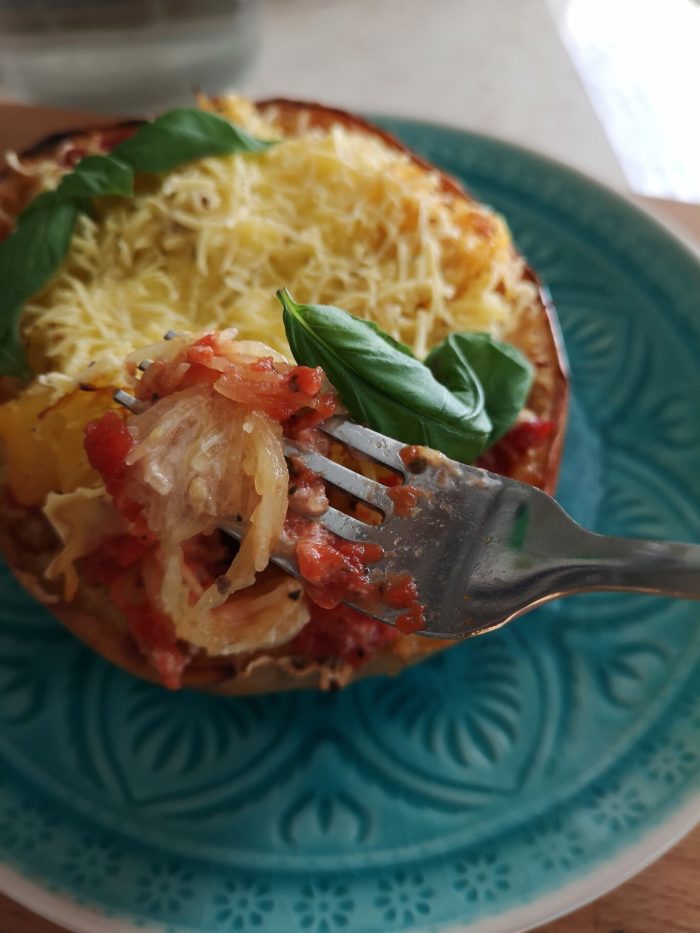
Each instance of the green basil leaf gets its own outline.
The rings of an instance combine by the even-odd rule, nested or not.
[[[73,198],[90,198],[98,196],[133,196],[134,171],[131,167],[113,156],[103,155],[85,156],[76,166],[73,171],[63,177],[55,192],[56,196],[62,199]]]
[[[305,365],[322,367],[345,405],[355,418],[372,428],[409,444],[421,444],[440,450],[453,459],[469,462],[483,451],[491,432],[491,425],[482,410],[475,414],[433,376],[429,369],[404,347],[382,332],[375,325],[357,318],[336,307],[297,304],[285,290],[276,293],[282,305],[285,330],[296,361]]]
[[[19,318],[21,309],[25,302],[48,282],[68,250],[78,214],[78,205],[71,200],[61,202],[45,201],[44,206],[22,214],[15,230],[0,246],[0,280],[3,284],[0,294],[0,373],[17,376],[27,376],[29,370],[19,333]]]
[[[31,377],[32,371],[26,357],[26,352],[18,326],[14,325],[8,332],[0,335],[0,374],[11,376],[23,379]]]
[[[111,155],[131,166],[135,172],[156,173],[168,171],[184,163],[207,156],[228,154],[238,152],[261,152],[272,146],[275,142],[257,139],[217,115],[197,109],[184,108],[171,111],[149,123],[142,125],[134,136],[119,144]]]
[[[78,212],[91,210],[91,199],[100,196],[132,196],[135,172],[156,173],[173,169],[188,161],[210,155],[264,151],[275,143],[256,139],[220,117],[194,109],[179,109],[166,114],[150,123],[142,125],[134,136],[122,143],[109,155],[93,155],[84,157],[71,173],[64,175],[56,189],[39,194],[19,216],[15,230],[0,244],[0,373],[24,377],[30,374],[20,335],[20,318],[24,303],[48,282],[68,252]]]
[[[373,330],[377,335],[393,349],[397,350],[406,355],[414,357],[413,351],[405,344],[401,343],[385,332],[377,325],[371,321],[364,321],[363,323]]]
[[[493,426],[489,441],[490,445],[505,434],[513,424],[526,401],[532,385],[534,374],[532,365],[522,353],[512,346],[493,339],[486,333],[453,333],[430,352],[425,362],[437,379],[468,406],[480,387],[486,412]]]
[[[25,218],[32,213],[51,207],[58,203],[61,199],[56,196],[56,190],[52,190],[43,192],[34,197],[32,201],[27,205],[17,219],[17,225],[15,230],[17,230]],[[9,237],[0,244],[0,250],[4,250],[4,243],[9,241]]]
[[[89,199],[99,196],[133,196],[134,173],[130,166],[110,156],[95,156],[85,156],[76,166],[73,171],[63,176],[55,190],[43,192],[33,199],[23,212],[22,216],[46,209],[56,204],[70,200],[78,203],[81,210],[87,210],[89,206]]]

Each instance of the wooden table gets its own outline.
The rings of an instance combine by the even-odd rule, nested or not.
[[[658,862],[613,892],[567,917],[539,928],[538,933],[698,933],[700,927],[700,827]],[[40,918],[0,894],[0,933],[65,933],[63,928]]]

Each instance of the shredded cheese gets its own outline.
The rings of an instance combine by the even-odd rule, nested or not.
[[[443,191],[437,173],[426,171],[376,137],[335,124],[329,131],[312,130],[300,137],[287,137],[264,153],[203,159],[156,180],[143,180],[134,199],[100,201],[95,217],[80,218],[69,257],[49,285],[27,305],[21,321],[33,367],[40,372],[58,371],[74,377],[97,359],[115,367],[135,347],[157,341],[169,329],[192,331],[236,326],[242,339],[262,340],[283,354],[290,355],[274,290],[286,286],[297,301],[334,304],[375,322],[393,336],[411,345],[420,357],[453,330],[484,330],[503,337],[516,325],[521,309],[532,303],[532,286],[522,281],[522,262],[514,253],[505,222],[486,207]],[[235,99],[224,102],[230,117],[257,135],[280,138],[280,127],[261,118],[246,102]],[[57,182],[55,165],[38,168],[45,188]]]

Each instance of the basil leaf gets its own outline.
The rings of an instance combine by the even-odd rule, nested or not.
[[[430,352],[425,362],[437,379],[468,406],[480,387],[482,391],[486,413],[492,424],[489,445],[505,434],[513,424],[526,401],[532,385],[534,374],[532,365],[522,353],[512,346],[493,339],[488,334],[463,332],[450,335]]]
[[[286,290],[276,293],[282,305],[285,330],[296,361],[305,365],[322,367],[345,405],[353,416],[370,427],[409,444],[421,444],[440,450],[454,459],[466,462],[473,460],[483,451],[491,431],[491,425],[482,410],[476,413],[436,380],[428,368],[404,347],[382,332],[375,325],[357,318],[336,307],[297,304]]]
[[[39,210],[44,210],[60,202],[71,201],[77,202],[81,210],[87,210],[89,206],[89,199],[98,196],[133,196],[134,172],[129,166],[110,156],[86,156],[76,166],[72,172],[64,175],[56,189],[43,192],[33,199],[25,209],[22,217]]]
[[[9,331],[0,335],[0,374],[24,379],[32,377],[32,371],[26,359],[26,352],[18,326],[13,325]]]
[[[217,115],[196,109],[183,108],[171,111],[149,123],[142,125],[135,135],[121,143],[113,150],[112,155],[131,166],[135,172],[156,173],[168,171],[184,163],[207,156],[228,154],[236,152],[261,152],[272,146],[275,142],[257,139]]]
[[[0,294],[0,373],[22,377],[30,374],[19,332],[19,313],[25,302],[48,282],[68,250],[78,214],[78,205],[73,201],[46,201],[42,206],[21,215],[15,230],[0,246],[0,280],[3,284]]]
[[[375,333],[393,349],[397,350],[406,355],[414,357],[412,350],[406,345],[396,340],[387,333],[382,330],[373,321],[363,321],[368,327],[375,331]]]
[[[131,167],[113,156],[103,155],[85,156],[76,166],[73,172],[64,176],[54,193],[56,197],[63,199],[72,198],[89,198],[97,196],[133,196],[134,171]]]
[[[31,375],[20,335],[20,318],[24,303],[48,282],[68,252],[78,212],[90,210],[92,198],[100,196],[132,196],[135,172],[155,173],[170,170],[188,161],[206,156],[242,152],[262,152],[275,143],[256,139],[218,116],[194,109],[179,109],[166,114],[150,123],[142,125],[134,136],[122,143],[109,155],[93,155],[84,157],[71,173],[64,175],[56,189],[39,194],[19,216],[15,230],[0,245],[0,374],[25,377]]]

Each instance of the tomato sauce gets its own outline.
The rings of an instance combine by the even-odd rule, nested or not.
[[[397,617],[395,624],[398,630],[404,633],[417,631],[424,627],[425,618],[415,583],[411,576],[385,573],[372,574],[372,566],[382,560],[383,552],[380,545],[348,541],[331,533],[320,523],[301,517],[288,515],[285,525],[285,537],[294,543],[295,556],[307,595],[320,609],[333,610],[343,603],[350,602],[371,615],[387,609],[406,610]]]
[[[549,441],[550,437],[556,426],[554,421],[537,419],[534,419],[518,423],[490,448],[477,459],[476,466],[504,476],[510,476],[516,465],[522,462],[524,455]]]
[[[156,609],[145,599],[139,573],[139,564],[156,544],[154,537],[124,534],[110,537],[102,541],[97,549],[80,560],[81,576],[90,584],[100,584],[108,590],[110,600],[125,616],[129,625],[129,631],[141,651],[158,674],[160,681],[171,690],[181,687],[183,672],[189,662],[190,656],[186,647],[178,641],[172,620]]]
[[[369,574],[370,567],[381,559],[384,553],[378,545],[347,541],[333,534],[317,521],[290,513],[285,523],[285,539],[293,544],[297,564],[308,595],[319,606],[330,610],[346,600],[358,601],[367,598],[372,589]]]
[[[318,520],[329,505],[324,481],[293,458],[289,464],[289,506],[284,528],[285,545],[293,549],[304,588],[312,604],[312,619],[290,644],[289,651],[296,656],[315,660],[335,658],[359,667],[403,633],[418,631],[425,622],[415,583],[410,576],[371,572],[384,555],[379,545],[348,541],[328,531]],[[228,360],[216,334],[207,334],[185,349],[174,361],[153,361],[137,384],[136,393],[141,401],[153,401],[190,386],[206,384],[221,395],[281,422],[285,436],[325,453],[330,442],[315,429],[319,423],[342,410],[321,369],[280,363],[269,356],[249,362]],[[140,505],[130,501],[125,491],[128,471],[126,459],[134,443],[125,419],[112,410],[85,427],[85,447],[90,464],[99,472],[119,511],[132,523],[133,535],[122,535],[107,539],[80,564],[87,579],[108,587],[112,601],[129,619],[130,632],[167,687],[178,687],[189,657],[187,647],[178,642],[172,620],[144,601],[138,586],[139,563],[158,544],[143,523]],[[189,570],[204,587],[215,579],[220,565],[228,566],[221,553],[221,536],[199,536],[186,544],[182,556]],[[420,491],[408,485],[394,485],[389,491],[398,515],[411,515]],[[344,604],[349,601],[370,613],[388,609],[397,609],[396,630]]]
[[[111,586],[123,572],[139,563],[152,548],[154,544],[153,538],[148,536],[139,537],[128,534],[124,534],[105,538],[94,551],[81,559],[82,573],[87,581],[93,583],[98,583],[104,586]]]
[[[425,622],[424,610],[420,603],[416,584],[413,578],[407,574],[396,574],[388,577],[377,586],[377,598],[390,607],[396,609],[402,609],[407,610],[396,618],[395,623],[397,629],[404,634],[414,633],[424,628]]]
[[[373,619],[341,603],[333,609],[323,609],[315,605],[311,606],[311,620],[288,645],[289,653],[294,656],[322,663],[337,660],[344,661],[356,669],[360,668],[378,652],[392,645],[401,636],[397,630],[383,623]]]
[[[87,424],[84,434],[84,447],[91,466],[101,474],[108,492],[116,499],[121,493],[126,473],[126,458],[133,445],[133,440],[124,419],[114,411],[106,411],[98,421],[92,421]]]
[[[182,684],[182,675],[191,657],[176,639],[174,624],[171,619],[148,604],[138,605],[121,604],[119,607],[129,621],[130,632],[140,649],[147,657],[159,676],[161,683],[170,689],[179,689]]]
[[[107,492],[111,495],[118,510],[130,521],[139,523],[142,506],[128,499],[124,491],[127,472],[126,458],[133,445],[133,439],[123,417],[113,411],[106,411],[99,419],[87,423],[84,433],[84,447],[90,465],[102,476]],[[141,532],[147,530],[141,521]]]
[[[417,474],[424,472],[428,464],[423,448],[415,445],[407,445],[400,450],[399,456],[410,473]]]
[[[389,488],[388,493],[389,497],[394,504],[394,514],[399,517],[407,518],[412,516],[417,506],[419,498],[425,492],[418,488],[409,484],[401,484]]]

